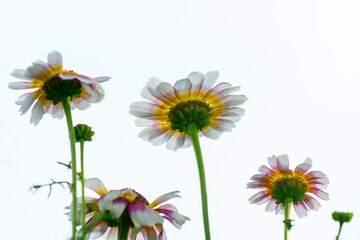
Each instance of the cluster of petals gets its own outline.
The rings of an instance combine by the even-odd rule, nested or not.
[[[237,86],[233,87],[230,83],[222,82],[215,85],[219,75],[218,71],[210,71],[204,75],[198,72],[193,72],[189,74],[187,78],[176,81],[174,85],[167,83],[155,78],[151,78],[141,92],[142,97],[150,101],[143,101],[135,102],[130,105],[130,113],[136,117],[136,125],[140,127],[146,127],[140,132],[139,137],[150,142],[154,145],[160,145],[166,142],[166,147],[171,150],[175,150],[191,146],[191,139],[186,133],[171,129],[171,123],[168,116],[169,110],[181,103],[185,103],[189,101],[198,101],[204,103],[211,109],[210,114],[210,125],[204,128],[199,132],[199,136],[203,135],[211,139],[218,139],[223,132],[230,132],[235,126],[235,122],[239,121],[244,114],[244,109],[237,107],[242,104],[248,99],[243,95],[230,95],[241,88]]]
[[[170,192],[159,197],[150,204],[138,193],[131,189],[114,190],[108,191],[102,182],[96,178],[86,179],[85,186],[98,194],[100,198],[87,197],[85,198],[87,208],[86,213],[86,235],[85,239],[96,239],[100,237],[109,240],[117,240],[118,234],[118,226],[110,226],[101,215],[110,213],[114,218],[121,218],[126,211],[129,214],[133,227],[130,227],[128,239],[135,240],[138,234],[141,233],[144,239],[151,240],[167,240],[163,224],[165,218],[180,230],[186,220],[190,220],[189,218],[178,213],[176,207],[170,204],[162,204],[173,198],[179,198],[178,191]],[[81,214],[81,207],[79,204],[78,214],[79,222]],[[78,231],[81,235],[82,230]]]
[[[320,171],[315,171],[307,172],[311,167],[312,162],[310,158],[307,158],[304,163],[299,164],[294,171],[289,169],[289,159],[287,155],[281,155],[277,157],[273,156],[268,158],[268,162],[271,168],[264,165],[262,165],[259,169],[260,174],[257,174],[251,177],[252,182],[249,182],[247,186],[249,188],[264,189],[256,194],[249,199],[250,203],[259,205],[267,202],[266,211],[271,212],[275,211],[276,214],[284,214],[284,208],[283,204],[276,204],[276,200],[271,197],[275,182],[280,178],[289,179],[293,178],[300,179],[306,186],[305,198],[296,204],[293,203],[294,209],[299,218],[306,216],[308,211],[312,210],[317,211],[321,206],[319,202],[313,197],[309,193],[318,197],[323,200],[328,200],[329,198],[328,194],[320,189],[326,188],[329,183],[328,179],[324,173]]]
[[[32,111],[30,122],[36,125],[39,123],[45,113],[49,113],[54,118],[62,119],[64,112],[61,102],[55,105],[50,101],[46,99],[46,94],[43,88],[45,83],[55,77],[57,77],[65,81],[76,79],[81,83],[82,89],[81,96],[74,99],[70,104],[72,109],[76,108],[83,110],[89,107],[91,103],[96,103],[101,101],[104,97],[104,91],[99,83],[107,81],[110,77],[102,77],[92,78],[69,71],[63,69],[62,55],[59,52],[55,51],[48,54],[48,59],[47,63],[40,60],[36,61],[26,69],[16,69],[10,74],[15,77],[21,79],[24,81],[10,83],[9,87],[16,90],[31,89],[35,89],[35,91],[21,95],[16,102],[16,104],[21,106],[20,109],[21,114],[25,114],[30,108],[34,104]]]

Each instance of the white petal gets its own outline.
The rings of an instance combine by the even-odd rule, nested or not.
[[[159,93],[164,97],[168,99],[169,100],[175,96],[174,90],[172,86],[168,83],[167,82],[163,82],[161,83],[157,86],[155,90]]]
[[[161,127],[155,126],[151,126],[144,129],[140,132],[138,136],[143,139],[147,141],[150,141],[158,137],[163,134],[164,134],[164,130],[161,129]]]
[[[183,79],[176,81],[176,83],[174,85],[175,94],[180,101],[186,101],[189,99],[190,93],[192,86],[192,85],[189,79]]]
[[[179,191],[174,191],[163,195],[159,197],[150,204],[149,207],[153,208],[154,207],[162,203],[174,198],[180,198],[179,194],[178,196]]]
[[[105,239],[108,240],[118,240],[118,228],[113,227],[112,229],[111,227],[107,234]]]
[[[99,77],[92,79],[99,83],[102,83],[107,81],[111,78],[110,77],[105,76]]]
[[[142,97],[158,105],[159,105],[163,102],[161,101],[152,94],[149,89],[148,86],[144,86],[141,91],[141,93],[140,93]],[[152,90],[152,92],[155,92],[155,90]]]
[[[30,119],[30,123],[32,123],[36,126],[41,120],[44,114],[44,107],[38,100],[37,102],[34,106],[32,110],[31,118]]]
[[[27,80],[31,80],[32,78],[27,77],[26,74],[26,70],[20,69],[16,69],[10,74],[13,76],[17,78],[19,78]]]
[[[48,63],[51,67],[55,68],[61,65],[62,65],[62,56],[59,52],[55,51],[53,52],[48,54]]]
[[[142,204],[135,202],[133,202],[129,204],[128,209],[130,217],[135,226],[135,227],[146,226],[151,226],[158,223],[162,224],[164,220],[163,219],[156,211]]]
[[[47,64],[41,61],[37,61],[33,63],[33,65],[28,67],[26,72],[25,73],[25,77],[32,78],[36,78],[40,76],[46,72],[47,72],[49,68],[48,68]]]
[[[304,163],[306,163],[312,165],[312,159],[308,157],[307,157]]]
[[[90,178],[85,180],[85,187],[90,189],[97,193],[97,194],[101,196],[102,196],[109,192],[108,191],[101,180],[97,178]]]
[[[261,167],[260,165],[259,172],[265,174],[269,174],[273,172],[271,169],[264,165],[262,165]]]
[[[21,114],[25,114],[34,102],[36,99],[36,95],[35,95],[32,93],[27,93],[22,95],[21,95],[15,103],[18,105],[21,105],[20,110]]]
[[[12,82],[8,84],[9,88],[16,90],[29,89],[31,88],[31,84],[33,83],[30,82]]]
[[[168,140],[166,147],[167,148],[173,151],[175,151],[183,146],[185,139],[185,135],[176,134],[172,134],[174,135]]]
[[[289,166],[289,159],[287,155],[286,154],[278,156],[278,163],[277,161],[278,167],[288,168]]]
[[[269,212],[273,212],[275,210],[277,203],[276,205],[276,200],[272,199],[270,199],[266,206],[265,211]]]
[[[203,85],[204,81],[204,75],[201,73],[195,72],[193,72],[188,75],[188,79],[190,79],[192,85],[191,90],[192,93],[191,94],[193,97],[197,97],[199,92],[201,89]]]
[[[84,110],[90,107],[90,103],[81,98],[79,98],[74,101],[73,102],[77,109],[78,108],[80,110]]]
[[[214,140],[219,139],[219,138],[221,134],[221,132],[220,132],[215,129],[211,127],[209,128],[205,129],[207,130],[202,131],[202,134],[206,137]]]
[[[217,71],[209,71],[205,76],[203,85],[201,91],[206,92],[214,85],[217,80],[219,76],[219,72]]]
[[[222,119],[221,119],[213,128],[220,132],[231,132],[233,128],[235,128],[236,125],[232,122],[228,120]]]
[[[135,121],[135,125],[139,127],[146,127],[151,126],[157,124],[158,124],[158,120],[147,119],[141,118],[136,118]]]
[[[162,134],[159,136],[151,140],[148,140],[155,146],[157,146],[162,144],[168,141],[173,135],[173,134],[168,132],[164,132],[164,134]]]
[[[59,105],[52,106],[50,113],[53,118],[60,119],[64,116],[64,111],[62,106],[58,104]]]
[[[212,104],[217,107],[219,106],[224,107],[231,106],[235,106],[243,104],[247,99],[247,97],[243,95],[228,95],[219,100]]]

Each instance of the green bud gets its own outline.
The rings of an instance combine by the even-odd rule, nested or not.
[[[171,122],[171,130],[179,130],[179,132],[183,132],[187,133],[187,125],[191,123],[195,123],[198,131],[202,131],[203,128],[209,126],[211,122],[210,117],[211,108],[206,103],[199,101],[193,100],[195,101],[189,101],[180,103],[175,106],[171,108],[168,114],[169,121]]]
[[[74,127],[75,135],[76,142],[85,141],[92,141],[92,136],[96,133],[93,131],[91,131],[92,128],[85,124],[79,124]]]
[[[343,224],[345,222],[349,223],[351,220],[353,216],[353,213],[349,212],[338,212],[336,211],[332,213],[332,216],[333,220],[340,222],[340,224]]]

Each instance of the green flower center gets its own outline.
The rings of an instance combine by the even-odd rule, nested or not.
[[[182,102],[171,108],[168,114],[169,121],[170,121],[172,130],[179,130],[179,132],[183,132],[187,133],[187,125],[191,123],[195,123],[197,130],[202,131],[203,128],[209,126],[211,122],[210,119],[211,111],[211,107],[205,103],[200,101],[195,100],[193,101]]]
[[[279,203],[285,204],[285,199],[289,198],[292,199],[292,202],[297,205],[299,201],[305,199],[306,185],[301,179],[294,177],[288,177],[284,178],[281,178],[277,180],[274,181],[273,185],[273,189],[271,197],[276,200],[276,204],[281,204]]]
[[[79,80],[75,79],[69,80],[64,80],[59,77],[59,75],[57,75],[46,81],[42,87],[42,89],[46,94],[46,100],[53,101],[54,106],[55,105],[62,101],[65,98],[70,97],[71,102],[72,101],[76,98],[82,97],[81,96],[82,90],[82,86]]]

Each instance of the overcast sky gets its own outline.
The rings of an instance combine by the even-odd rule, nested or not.
[[[9,74],[16,68],[24,69],[36,60],[45,60],[49,52],[56,50],[63,54],[64,68],[92,77],[110,76],[111,80],[103,84],[106,99],[84,111],[73,110],[74,124],[85,123],[93,127],[95,134],[92,142],[85,144],[85,177],[99,177],[110,190],[131,187],[151,201],[165,193],[179,189],[182,199],[171,200],[181,213],[191,218],[180,231],[166,222],[165,226],[169,240],[204,239],[198,171],[192,148],[169,151],[164,145],[155,147],[138,137],[141,128],[135,126],[133,117],[128,112],[130,103],[143,100],[139,93],[149,78],[154,77],[172,83],[185,77],[192,71],[206,72],[212,70],[220,71],[219,80],[241,87],[239,93],[247,95],[248,101],[242,106],[247,112],[231,133],[224,133],[218,141],[200,138],[206,171],[212,239],[261,239],[278,240],[283,238],[283,216],[265,212],[265,206],[250,205],[248,199],[258,191],[246,188],[246,184],[271,155],[288,154],[292,170],[309,156],[313,161],[312,170],[324,171],[331,181],[327,191],[330,195],[330,201],[320,201],[323,207],[317,212],[310,212],[306,218],[299,219],[292,209],[291,218],[295,220],[295,226],[290,232],[290,240],[335,239],[339,226],[330,218],[333,210],[354,212],[352,223],[343,225],[342,239],[351,240],[359,239],[360,213],[359,207],[360,127],[360,2],[355,0],[309,0],[297,1],[263,0],[250,1],[236,0],[187,0],[95,1],[3,0],[0,9],[0,100],[1,104],[0,131],[0,183],[2,214],[0,219],[1,239],[63,240],[71,235],[71,224],[65,215],[64,207],[70,204],[71,194],[60,187],[54,187],[52,195],[47,199],[48,189],[42,189],[34,194],[28,191],[31,185],[49,182],[50,178],[70,181],[72,173],[56,163],[70,161],[68,133],[65,119],[57,120],[46,114],[37,127],[30,125],[30,112],[20,117],[19,108],[14,102],[25,92],[8,89],[8,83],[18,81]]]

